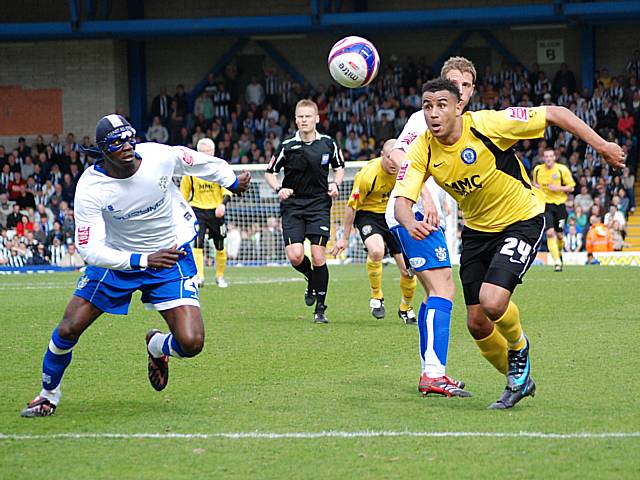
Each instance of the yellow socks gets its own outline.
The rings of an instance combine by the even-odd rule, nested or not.
[[[383,299],[382,284],[382,261],[373,261],[367,258],[367,272],[371,289],[371,298],[379,299]]]
[[[483,357],[496,368],[496,369],[503,374],[507,374],[507,341],[495,327],[490,335],[482,339],[475,341]]]
[[[226,250],[219,250],[221,251],[216,250],[215,264],[216,278],[222,278],[225,272],[226,266],[227,257]]]
[[[499,333],[505,338],[508,344],[508,348],[512,350],[518,350],[523,349],[526,343],[520,321],[519,310],[515,303],[510,301],[507,309],[503,315],[499,319],[494,322],[494,324]]]
[[[547,237],[547,245],[549,252],[551,255],[553,259],[555,264],[559,264],[560,262],[560,253],[558,248],[559,244],[559,242],[554,236],[553,238]]]
[[[201,248],[194,248],[193,251],[194,259],[196,264],[198,277],[202,280],[205,278],[204,273],[204,250]]]
[[[415,275],[411,277],[405,277],[401,275],[400,278],[400,287],[402,294],[402,299],[399,308],[400,311],[405,312],[411,309],[416,287],[416,279]]]
[[[564,243],[564,238],[558,236],[557,239],[557,245],[559,252],[559,256],[561,257],[562,255]]]

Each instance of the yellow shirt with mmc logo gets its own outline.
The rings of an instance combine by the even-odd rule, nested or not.
[[[395,184],[396,175],[387,173],[383,170],[381,157],[370,160],[355,176],[353,187],[348,201],[348,205],[357,211],[363,210],[378,213],[385,213],[387,204]]]
[[[203,180],[197,177],[185,176],[181,179],[180,188],[182,194],[192,207],[205,210],[208,209],[215,209],[224,202],[224,196],[231,196],[231,192],[216,183]]]
[[[466,225],[470,228],[485,232],[499,232],[516,222],[529,219],[544,212],[544,199],[540,190],[533,187],[524,167],[512,147],[520,139],[542,138],[546,124],[546,107],[512,107],[501,111],[488,110],[465,113],[462,117],[463,126],[461,138],[453,145],[442,145],[428,130],[414,141],[398,174],[395,194],[417,202],[423,184],[430,176],[457,201],[464,215]]]
[[[550,190],[550,185],[575,187],[575,182],[570,170],[563,164],[555,163],[551,169],[547,168],[545,164],[537,165],[534,169],[532,175],[534,182],[539,185],[544,195],[545,203],[560,205],[565,203],[569,193],[560,190],[554,191]]]

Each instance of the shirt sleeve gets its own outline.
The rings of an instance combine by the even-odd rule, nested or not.
[[[425,135],[421,135],[413,143],[409,149],[401,166],[398,173],[394,190],[396,197],[405,197],[417,203],[423,185],[430,175],[427,170],[428,158],[428,144]]]
[[[266,172],[268,173],[275,174],[279,173],[283,166],[285,160],[284,145],[282,141],[272,156],[267,167]]]
[[[504,150],[511,147],[519,140],[537,138],[543,138],[546,125],[546,107],[510,107],[506,109],[498,111],[490,110],[484,110],[476,112],[470,112],[475,126],[480,132],[493,140],[498,146]]]
[[[237,178],[234,172],[228,163],[223,159],[190,149],[185,147],[171,147],[175,153],[175,159],[174,174],[179,176],[182,175],[196,176],[204,180],[216,183],[231,190],[235,190],[237,183]]]
[[[347,205],[357,211],[361,206],[365,199],[367,195],[369,188],[365,179],[362,170],[355,175],[353,187]]]
[[[344,168],[344,160],[343,155],[341,150],[338,146],[336,141],[332,139],[331,142],[332,147],[331,164],[334,170],[340,168]]]
[[[563,186],[567,186],[574,187],[576,185],[571,172],[567,167],[563,166],[563,168],[561,168],[562,184]]]
[[[400,149],[407,152],[414,140],[424,133],[427,129],[426,121],[422,110],[421,110],[411,115],[411,116],[405,125],[401,133],[394,144],[394,149]]]
[[[131,270],[147,267],[147,254],[122,251],[109,247],[106,242],[106,228],[102,213],[102,207],[99,200],[79,188],[76,192],[74,208],[76,221],[75,240],[78,251],[87,264],[115,270]]]

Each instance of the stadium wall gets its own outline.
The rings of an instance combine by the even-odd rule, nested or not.
[[[94,128],[98,118],[106,112],[112,112],[118,105],[128,109],[129,99],[127,81],[126,42],[110,40],[90,40],[86,41],[63,41],[0,43],[0,87],[19,86],[25,89],[62,89],[62,112],[63,130],[59,132],[38,132],[47,135],[54,133],[65,134],[72,131],[80,140],[83,135],[89,135],[93,138],[95,134]],[[2,123],[11,122],[12,112],[2,111],[0,115],[0,142],[10,148],[18,143],[14,135],[2,136]],[[35,110],[31,115],[47,115],[47,113]],[[34,132],[26,137],[35,138],[36,132]]]
[[[78,136],[93,134],[93,126],[100,115],[121,106],[128,110],[127,62],[126,42],[121,40],[0,42],[0,86],[20,86],[26,89],[62,89],[63,128],[60,133],[73,132]],[[171,38],[147,41],[147,105],[163,85],[173,93],[176,84],[183,83],[189,92],[233,45],[237,39],[232,37],[193,37],[181,39]],[[581,65],[580,31],[574,28],[554,29],[518,29],[502,28],[491,30],[496,39],[527,67],[536,61],[536,41],[540,39],[564,39],[565,59],[580,81]],[[428,63],[433,63],[452,43],[461,32],[453,30],[437,30],[428,32],[384,32],[368,35],[380,50],[384,64],[392,54],[402,59],[411,56],[415,58],[424,57]],[[329,83],[330,79],[326,68],[326,53],[338,37],[335,33],[282,37],[267,37],[273,46],[298,70],[311,82]],[[640,46],[640,31],[630,26],[611,26],[596,27],[596,67],[607,67],[612,75],[622,72],[631,53]],[[270,68],[276,66],[255,42],[249,42],[241,54],[265,56],[265,65]],[[488,45],[481,36],[474,34],[465,42],[464,49],[484,48]],[[503,58],[496,50],[490,50],[490,60],[494,70],[499,70]],[[0,142],[10,146],[16,143],[15,135],[2,136],[0,122]],[[557,70],[559,65],[541,65],[551,78]],[[0,121],[11,121],[5,116],[1,116]]]

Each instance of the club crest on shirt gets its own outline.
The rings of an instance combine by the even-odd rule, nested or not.
[[[158,182],[159,188],[165,193],[168,187],[168,176],[161,176]]]
[[[447,250],[443,247],[441,246],[434,249],[434,251],[439,262],[442,262],[446,261],[447,257]]]
[[[464,149],[461,153],[461,158],[464,163],[468,165],[471,165],[476,162],[477,158],[477,154],[476,153],[473,149],[468,147]]]

